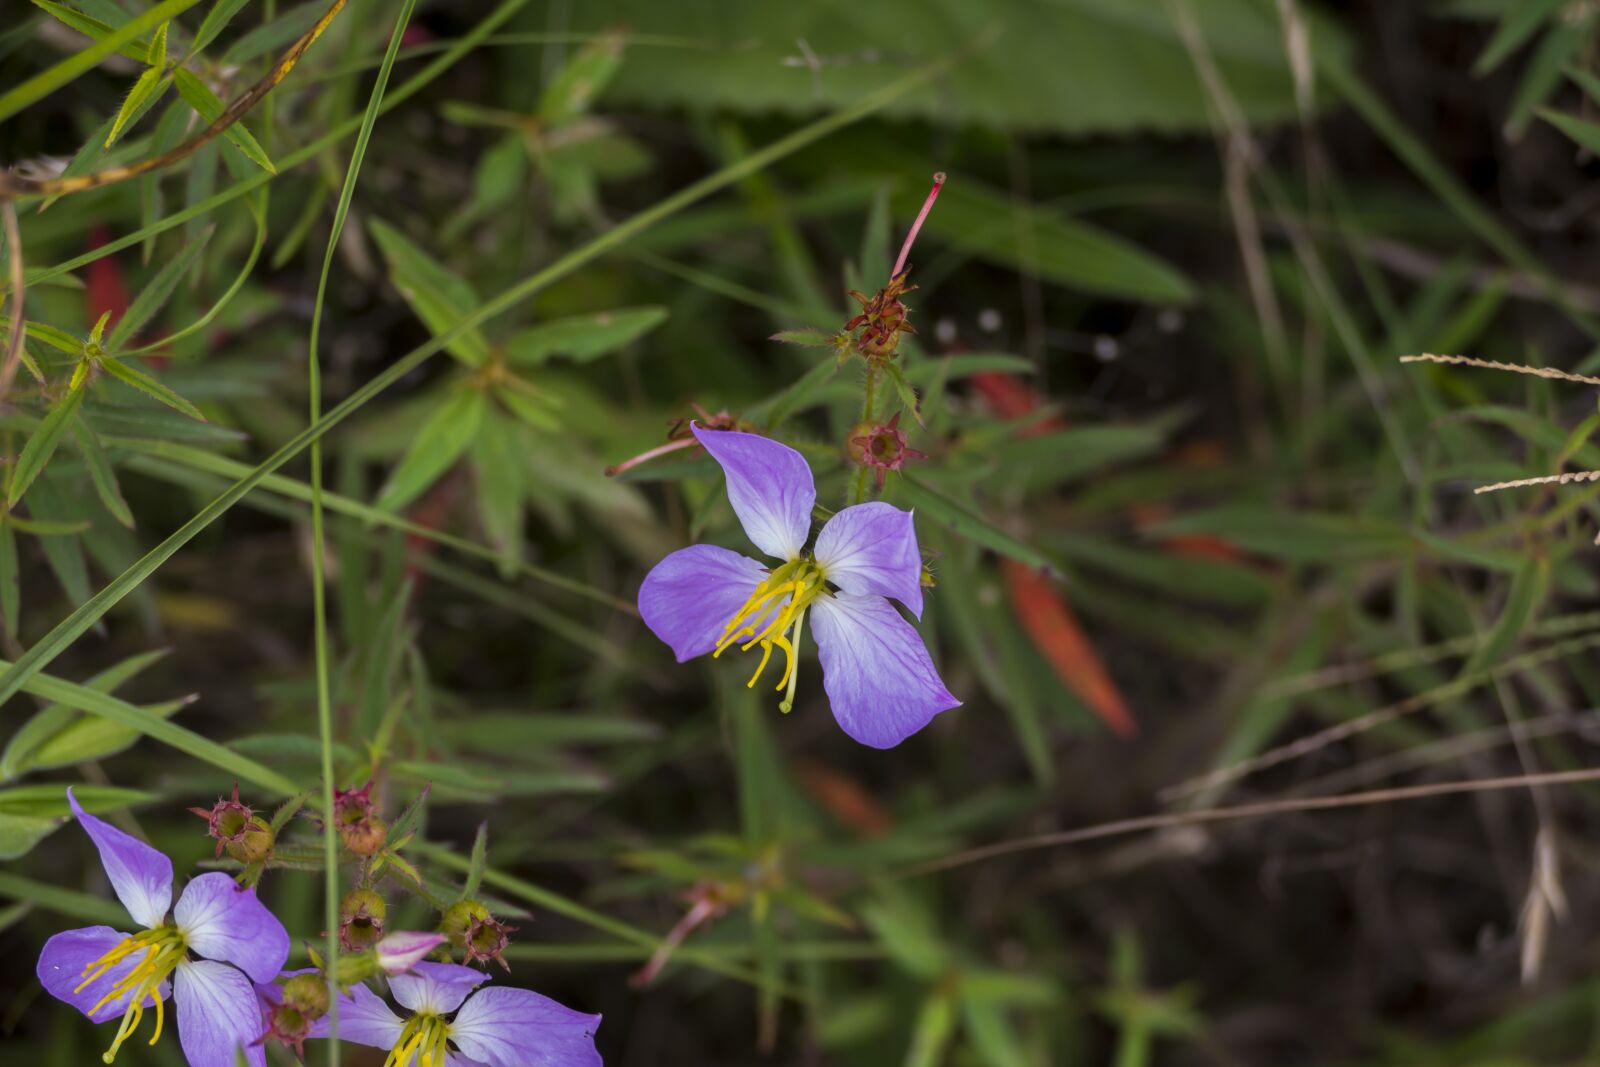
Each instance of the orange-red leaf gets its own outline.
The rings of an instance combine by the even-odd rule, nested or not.
[[[857,780],[811,760],[798,760],[792,768],[796,780],[811,797],[841,823],[865,837],[880,837],[893,827],[893,818]]]
[[[1048,577],[1017,561],[1002,558],[1001,566],[1015,615],[1026,633],[1060,678],[1108,728],[1121,737],[1128,738],[1136,732],[1136,725],[1119,690],[1058,589]]]

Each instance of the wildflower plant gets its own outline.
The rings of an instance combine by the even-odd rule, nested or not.
[[[68,790],[74,817],[95,845],[112,888],[140,930],[130,935],[103,925],[69,930],[51,937],[40,954],[36,973],[45,990],[98,1023],[121,1019],[103,1061],[112,1064],[122,1044],[134,1036],[147,1010],[155,1016],[150,1045],[162,1037],[168,996],[174,1001],[179,1041],[190,1067],[231,1067],[240,1054],[254,1067],[265,1067],[264,1053],[257,1044],[261,1020],[254,983],[271,981],[287,961],[291,941],[281,922],[258,900],[254,889],[242,889],[226,873],[210,872],[191,879],[173,905],[174,874],[170,859],[150,846],[84,811]]]

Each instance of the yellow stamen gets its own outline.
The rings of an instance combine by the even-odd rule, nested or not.
[[[762,657],[754,673],[751,677],[747,684],[747,688],[754,688],[757,681],[763,672],[770,658],[773,645],[773,641],[767,641],[762,644],[763,652]],[[780,638],[777,640],[784,640]]]
[[[111,1064],[122,1044],[136,1032],[147,1006],[155,1007],[155,1032],[149,1043],[154,1046],[164,1028],[164,1006],[160,995],[161,985],[185,957],[186,949],[183,934],[173,926],[162,926],[125,938],[98,959],[85,966],[82,980],[73,990],[77,994],[104,977],[111,969],[129,962],[137,953],[143,953],[111,985],[87,1013],[92,1018],[105,1007],[123,1002],[122,1019],[111,1046],[102,1055],[103,1062]]]
[[[775,691],[789,690],[780,709],[787,711],[792,707],[797,681],[799,632],[806,609],[820,596],[828,594],[824,570],[813,561],[801,559],[774,568],[756,587],[752,594],[727,622],[713,653],[714,658],[735,645],[747,652],[760,645],[763,656],[747,684],[752,689],[766,669],[775,646],[785,652],[785,667]]]
[[[162,1033],[164,1021],[164,1001],[159,995],[151,994],[155,1010],[155,1016],[154,1033],[147,1044],[154,1046]]]
[[[421,1013],[408,1020],[403,1028],[400,1039],[391,1051],[382,1067],[411,1067],[414,1060],[416,1067],[445,1067],[449,1052],[448,1044],[449,1024],[438,1016],[430,1013]]]

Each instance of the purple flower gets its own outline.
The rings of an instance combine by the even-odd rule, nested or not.
[[[154,1045],[164,1025],[164,1002],[170,991],[176,1004],[179,1042],[190,1067],[234,1067],[240,1051],[252,1067],[265,1067],[264,1051],[255,1044],[262,1032],[262,1017],[253,983],[271,981],[286,961],[291,943],[285,929],[257,898],[254,889],[241,890],[228,875],[215,871],[190,880],[167,920],[172,898],[172,861],[152,847],[84,812],[70,789],[66,792],[74,815],[94,842],[116,895],[142,931],[128,936],[105,925],[71,930],[52,936],[42,951],[35,973],[47,991],[99,1023],[120,1016],[123,1020],[103,1061],[111,1064],[120,1045],[134,1033],[147,1007],[156,1010]]]
[[[715,657],[731,647],[761,648],[762,658],[749,684],[753,688],[776,646],[787,660],[777,688],[788,689],[780,710],[792,709],[804,621],[811,614],[828,699],[839,725],[856,741],[878,748],[891,748],[926,725],[937,713],[960,705],[938,676],[918,631],[889,602],[894,598],[919,618],[922,610],[921,561],[911,513],[877,501],[839,510],[822,528],[810,553],[805,552],[816,493],[810,467],[797,451],[770,439],[743,432],[709,430],[691,425],[697,440],[724,470],[730,502],[747,536],[764,553],[783,562],[772,569],[737,553],[710,545],[694,545],[668,555],[646,576],[637,601],[644,621],[682,662],[709,652]]]
[[[410,974],[388,980],[395,1001],[414,1014],[402,1020],[371,989],[359,984],[338,1000],[338,1034],[340,1039],[391,1051],[388,1062],[413,1067],[600,1067],[602,1062],[593,1040],[602,1017],[578,1013],[532,991],[498,986],[472,994],[489,976],[457,964],[422,963]],[[320,1020],[312,1029],[312,1037],[328,1037],[328,1020]]]
[[[374,949],[380,969],[390,976],[402,974],[410,970],[436,948],[447,940],[445,934],[436,932],[402,931],[389,934],[377,943]]]

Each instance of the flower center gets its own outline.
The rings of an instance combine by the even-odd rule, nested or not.
[[[103,979],[109,971],[133,957],[137,962],[106,989],[98,1002],[86,1012],[92,1019],[103,1008],[124,1002],[123,1019],[111,1046],[102,1056],[104,1064],[112,1064],[121,1045],[138,1028],[147,1000],[156,1012],[155,1030],[148,1044],[155,1045],[163,1029],[164,1011],[160,987],[185,956],[185,938],[175,926],[162,926],[127,937],[102,956],[85,967],[82,979],[72,992],[78,993]]]
[[[753,688],[768,664],[773,647],[782,648],[786,657],[785,669],[775,688],[780,692],[787,687],[787,693],[779,708],[784,712],[791,711],[797,683],[797,664],[805,611],[812,602],[828,592],[823,568],[813,560],[798,559],[775,568],[756,588],[752,595],[725,625],[722,637],[713,653],[713,659],[737,643],[743,652],[761,645],[762,658],[746,687]]]
[[[449,1053],[448,1045],[449,1025],[439,1014],[424,1012],[413,1016],[406,1022],[397,1043],[385,1061],[383,1067],[445,1067]]]

